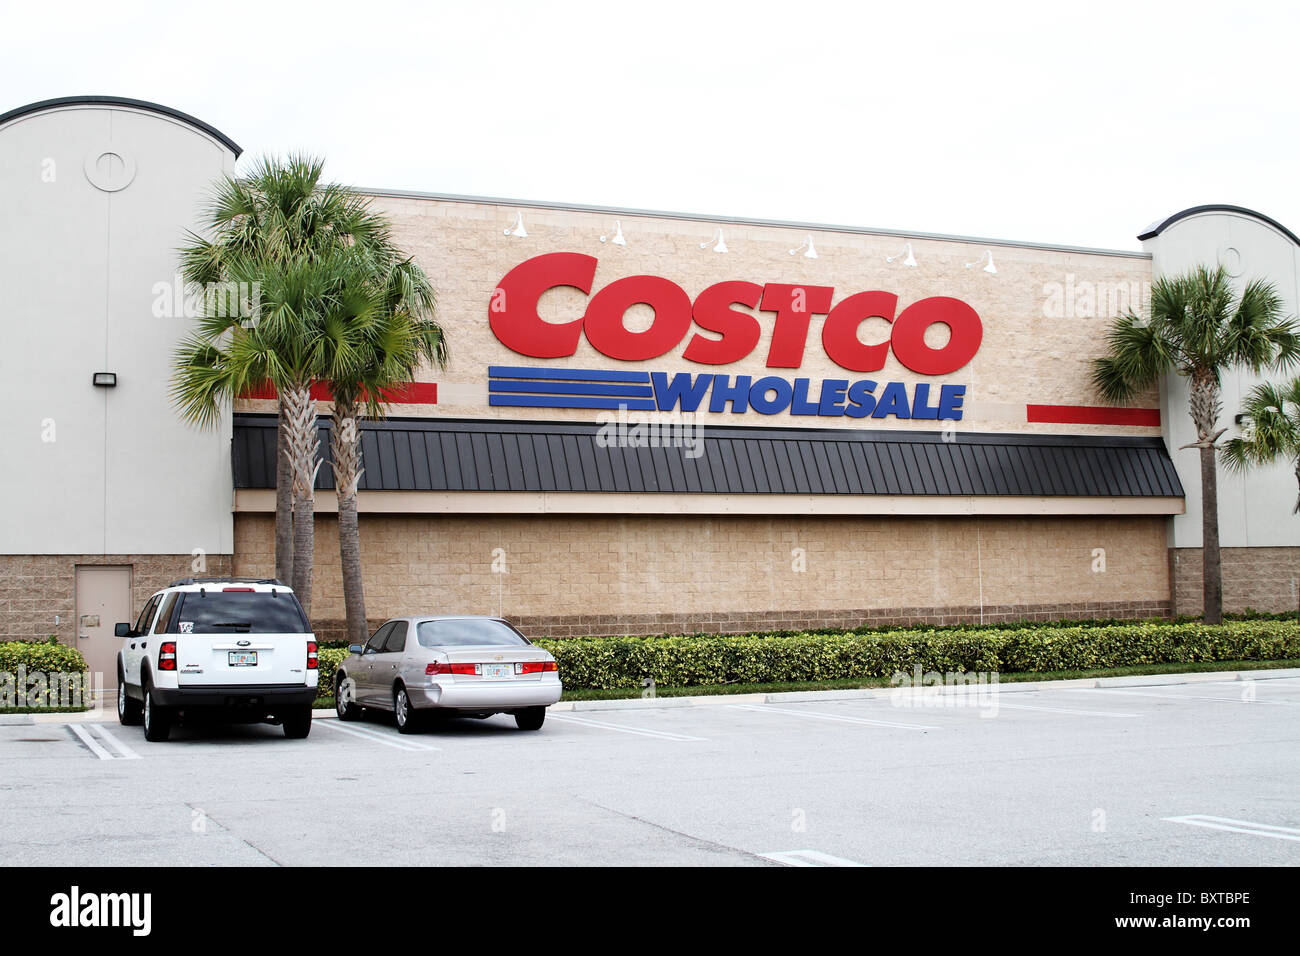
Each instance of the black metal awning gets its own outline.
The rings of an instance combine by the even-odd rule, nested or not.
[[[1172,462],[1160,438],[956,433],[948,442],[940,432],[736,427],[704,428],[701,455],[691,458],[687,447],[606,447],[598,438],[601,424],[449,419],[391,419],[362,423],[363,490],[846,495],[1182,497],[1184,493]],[[234,419],[233,460],[236,489],[274,488],[275,416],[239,414]],[[329,461],[329,422],[323,418],[320,430],[322,456]],[[327,463],[319,472],[317,488],[332,489],[334,478]]]

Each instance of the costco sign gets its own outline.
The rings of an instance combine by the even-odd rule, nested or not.
[[[763,333],[759,318],[746,309],[771,314],[771,336],[764,364],[773,369],[798,369],[803,363],[813,315],[825,315],[820,343],[828,359],[850,372],[867,373],[882,370],[890,353],[907,369],[924,376],[948,375],[964,367],[978,352],[983,326],[976,311],[960,299],[941,296],[923,298],[901,309],[895,293],[862,290],[835,301],[831,286],[728,280],[706,287],[694,300],[677,284],[663,277],[642,275],[619,278],[592,293],[598,259],[581,253],[548,253],[527,260],[506,273],[494,291],[489,308],[490,326],[498,341],[519,354],[543,360],[573,356],[583,336],[596,351],[622,362],[643,362],[664,356],[685,342],[682,358],[702,365],[721,366],[737,363],[753,354]],[[914,417],[960,418],[962,386],[942,386],[948,401],[928,405],[930,386],[923,383],[909,396],[903,383],[887,383],[880,394],[889,396],[887,403],[870,400],[879,384],[871,380],[833,379],[816,388],[809,380],[737,377],[734,386],[726,375],[676,376],[669,381],[662,373],[611,373],[608,381],[593,380],[594,370],[582,370],[569,395],[563,394],[564,369],[527,369],[530,374],[492,380],[492,404],[540,407],[612,408],[629,396],[630,378],[646,376],[648,407],[678,407],[701,403],[705,389],[715,392],[707,406],[714,411],[842,415],[909,417],[918,397],[924,411]],[[589,297],[583,316],[566,322],[549,322],[540,317],[537,304],[544,293],[558,287],[574,287]],[[875,317],[890,323],[891,333],[885,342],[865,344],[857,337],[860,324]],[[633,332],[623,323],[627,310],[638,303],[650,306],[655,315],[648,329]],[[948,327],[948,342],[936,348],[925,343],[926,330],[937,323]],[[519,383],[552,382],[530,396]]]

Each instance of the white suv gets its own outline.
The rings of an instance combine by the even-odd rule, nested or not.
[[[152,595],[135,624],[117,623],[116,635],[124,639],[118,662],[118,715],[122,725],[143,724],[146,740],[166,741],[176,720],[195,721],[210,716],[230,722],[269,722],[282,724],[287,738],[308,737],[318,680],[318,647],[302,608],[292,590],[276,580],[186,578]]]

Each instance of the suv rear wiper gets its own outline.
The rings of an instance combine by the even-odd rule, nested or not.
[[[208,626],[215,627],[227,627],[247,629],[251,627],[251,622],[214,622]]]

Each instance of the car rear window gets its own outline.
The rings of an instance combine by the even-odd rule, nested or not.
[[[258,634],[289,633],[299,634],[309,632],[310,628],[296,596],[291,593],[206,591],[184,593],[178,612],[173,612],[167,633],[221,634],[226,633],[254,633]]]
[[[420,645],[425,647],[474,646],[528,646],[529,642],[511,626],[501,621],[477,619],[456,619],[450,620],[420,622],[417,628],[417,638]]]

